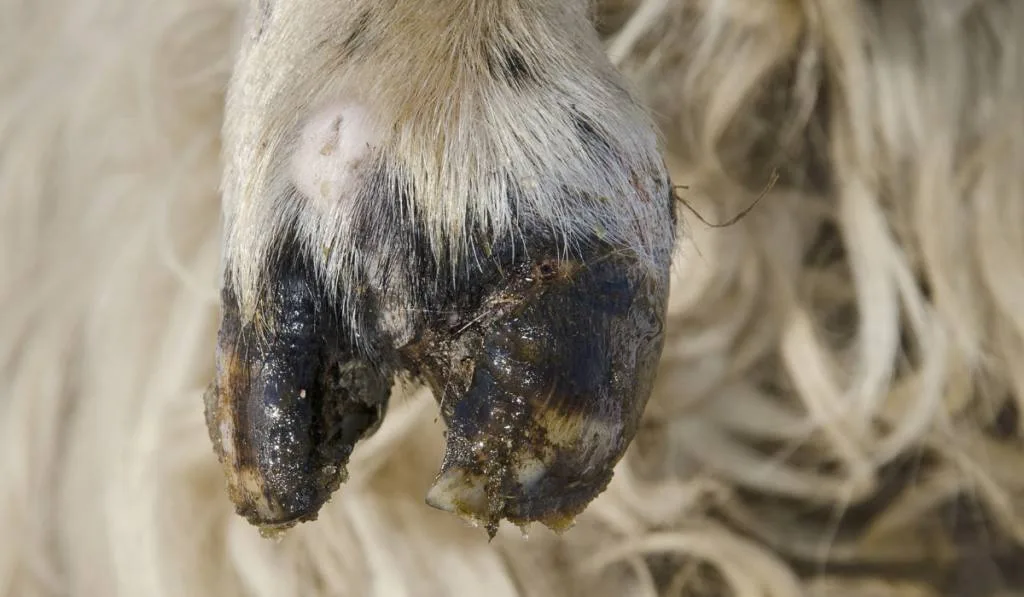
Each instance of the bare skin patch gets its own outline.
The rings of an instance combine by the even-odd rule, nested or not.
[[[331,209],[347,197],[352,197],[358,189],[358,182],[365,163],[375,144],[376,137],[373,132],[368,113],[363,107],[350,103],[338,102],[321,109],[308,119],[302,129],[291,162],[291,174],[293,183],[300,194],[324,209]]]

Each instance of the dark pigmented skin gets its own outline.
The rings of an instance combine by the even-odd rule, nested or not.
[[[485,52],[488,70],[492,78],[514,87],[523,87],[537,83],[537,75],[531,68],[529,63],[519,49],[506,45],[502,45]]]

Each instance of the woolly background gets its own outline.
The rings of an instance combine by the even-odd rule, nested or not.
[[[781,178],[755,210],[732,227],[711,230],[686,214],[673,288],[669,342],[645,424],[611,486],[561,539],[542,529],[504,529],[495,540],[422,503],[441,455],[442,431],[432,399],[423,390],[403,389],[380,432],[358,449],[348,482],[316,523],[301,525],[279,542],[264,540],[232,511],[203,422],[201,393],[212,374],[219,258],[218,136],[240,11],[233,0],[0,0],[0,529],[0,594],[12,596],[205,596],[656,595],[771,597],[1012,596],[1024,554],[1024,446],[1020,422],[1024,370],[1024,3],[1008,0],[642,0],[604,3],[598,18],[613,60],[630,76],[658,119],[675,181],[690,186],[681,196],[707,219],[723,221],[752,202],[776,170]]]

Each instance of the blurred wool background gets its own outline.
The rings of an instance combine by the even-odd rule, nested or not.
[[[612,60],[628,75],[658,121],[679,196],[709,221],[725,221],[752,203],[777,171],[778,180],[753,211],[730,227],[711,229],[684,210],[673,288],[669,341],[643,428],[608,489],[564,536],[505,526],[495,540],[422,502],[441,458],[443,427],[426,390],[402,388],[381,431],[357,449],[347,482],[315,523],[301,525],[275,543],[234,514],[203,421],[202,393],[212,376],[219,276],[219,140],[223,100],[244,11],[241,0],[0,0],[0,596],[464,596],[1008,597],[1024,594],[1024,450],[1020,405],[1024,392],[1024,3],[1006,0],[607,0],[594,9]]]

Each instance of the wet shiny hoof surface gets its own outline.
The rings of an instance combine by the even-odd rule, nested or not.
[[[313,519],[346,478],[346,465],[357,443],[375,431],[384,417],[394,376],[406,372],[431,386],[448,429],[445,454],[439,473],[426,498],[427,503],[485,527],[493,537],[502,519],[522,526],[535,521],[563,531],[610,482],[613,469],[633,439],[651,390],[662,347],[668,283],[667,265],[659,270],[622,250],[597,239],[569,254],[548,240],[495,247],[472,267],[427,278],[411,272],[402,285],[414,291],[402,295],[381,290],[363,292],[354,307],[339,308],[299,259],[276,269],[253,316],[243,317],[228,286],[223,295],[224,309],[217,354],[217,378],[205,397],[210,436],[226,472],[230,495],[239,513],[268,533]]]

